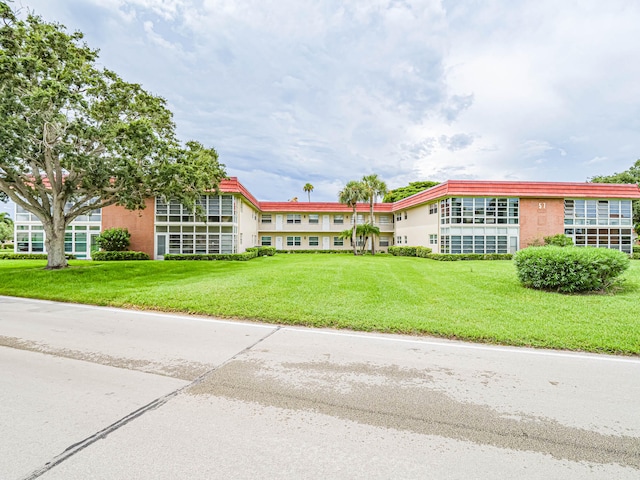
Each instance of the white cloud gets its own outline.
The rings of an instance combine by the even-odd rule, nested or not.
[[[640,82],[640,44],[636,39],[640,16],[640,4],[619,0],[601,2],[534,0],[477,2],[472,0],[283,0],[269,3],[259,0],[19,0],[49,18],[85,32],[90,45],[101,49],[101,61],[125,77],[168,99],[182,138],[195,138],[216,148],[231,174],[237,174],[260,199],[285,199],[297,195],[307,180],[315,185],[315,199],[334,199],[341,184],[368,173],[379,173],[391,187],[422,178],[466,178],[580,181],[606,170],[623,171],[640,155]]]

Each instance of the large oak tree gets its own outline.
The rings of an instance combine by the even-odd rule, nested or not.
[[[5,2],[0,2],[0,192],[39,218],[44,227],[49,269],[65,267],[64,240],[65,229],[75,218],[92,210],[116,204],[132,209],[144,208],[145,198],[156,196],[178,199],[190,207],[204,191],[215,189],[225,173],[215,150],[192,141],[183,146],[177,140],[171,114],[164,99],[146,92],[140,85],[126,82],[115,73],[97,65],[98,53],[84,43],[80,32],[68,33],[64,26],[47,22],[33,14],[22,20]]]

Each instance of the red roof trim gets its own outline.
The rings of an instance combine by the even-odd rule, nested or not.
[[[256,209],[260,210],[260,202],[238,181],[237,177],[231,177],[222,180],[219,184],[219,190],[224,193],[239,193],[243,195]]]
[[[279,213],[284,212],[295,212],[314,213],[325,212],[350,213],[354,210],[347,205],[336,202],[260,202],[261,210],[266,213],[275,212]],[[391,212],[392,203],[376,203],[374,206],[374,211],[380,213]],[[359,203],[356,207],[357,212],[365,213],[370,211],[370,206],[366,203]]]
[[[635,184],[608,184],[565,182],[535,182],[450,180],[394,203],[376,203],[373,210],[377,213],[390,213],[424,204],[447,197],[458,196],[479,196],[483,197],[500,196],[526,198],[565,198],[640,199],[640,188]],[[353,212],[349,206],[336,202],[259,202],[238,180],[236,176],[220,181],[219,190],[224,193],[237,193],[242,195],[259,211],[270,213],[296,212],[303,213],[323,213],[327,212],[344,213]],[[358,203],[356,212],[363,213],[369,212],[369,203]]]
[[[608,184],[565,182],[530,182],[486,181],[450,180],[443,183],[394,203],[392,209],[394,211],[412,207],[445,197],[462,196],[501,196],[525,198],[601,198],[640,199],[640,188],[635,184]]]

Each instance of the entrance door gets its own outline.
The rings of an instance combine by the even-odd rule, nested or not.
[[[161,260],[163,260],[164,256],[166,252],[166,235],[157,235],[156,238],[156,259]]]
[[[329,250],[330,248],[330,237],[323,237],[323,249],[325,250]]]
[[[323,215],[322,228],[323,231],[329,231],[330,227],[330,216],[328,215]]]
[[[281,231],[283,228],[283,215],[276,215],[276,229],[277,231]]]
[[[282,237],[276,237],[276,249],[278,250],[282,250],[283,246],[283,244]]]

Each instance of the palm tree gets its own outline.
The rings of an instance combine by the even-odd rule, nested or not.
[[[306,183],[303,188],[303,191],[307,193],[308,193],[308,198],[310,203],[310,193],[314,190],[314,186],[312,184],[308,183]]]
[[[363,176],[362,182],[366,194],[366,198],[370,204],[370,215],[369,219],[372,226],[374,225],[374,204],[378,197],[383,196],[387,193],[388,190],[385,182],[380,179],[377,174]],[[373,256],[375,253],[375,238],[372,236],[371,252]]]
[[[358,202],[366,198],[363,183],[356,181],[349,181],[342,190],[338,193],[339,202],[347,205],[352,208],[353,215],[352,216],[352,242],[354,255],[357,255],[356,235],[357,207]]]
[[[380,228],[370,223],[366,223],[361,225],[358,225],[356,230],[357,236],[362,238],[362,244],[361,253],[363,253],[367,242],[369,238],[372,238],[372,244],[376,235],[380,235]]]

